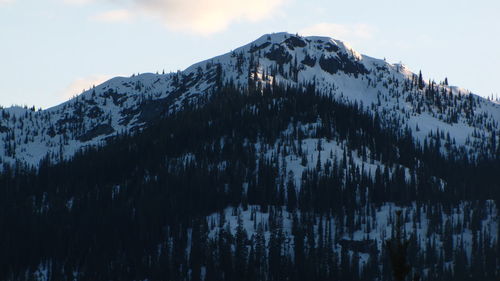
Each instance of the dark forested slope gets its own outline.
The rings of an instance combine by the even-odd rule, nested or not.
[[[396,130],[385,118],[355,102],[346,103],[317,91],[313,83],[296,88],[275,84],[243,90],[231,84],[209,92],[205,97],[184,105],[183,110],[167,112],[138,133],[123,133],[107,141],[106,145],[82,150],[71,159],[54,161],[48,155],[35,170],[21,163],[13,167],[7,166],[0,177],[0,280],[389,280],[392,276],[385,240],[394,237],[394,210],[404,210],[405,236],[409,240],[408,257],[413,272],[419,274],[423,280],[497,280],[499,272],[498,214],[500,158],[478,156],[473,160],[460,154],[444,154],[441,148],[447,137],[439,134],[421,143],[415,140],[411,129]]]

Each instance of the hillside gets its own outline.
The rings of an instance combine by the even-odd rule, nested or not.
[[[500,183],[499,105],[444,82],[427,81],[403,67],[358,54],[343,42],[323,37],[304,37],[278,32],[264,37],[224,55],[196,64],[181,72],[166,74],[144,74],[126,78],[114,78],[58,106],[41,111],[19,108],[3,109],[1,122],[3,171],[0,175],[0,280],[273,280],[393,280],[393,245],[402,242],[409,271],[407,279],[424,280],[497,280],[500,273],[499,219]]]
[[[454,148],[453,154],[461,152],[473,157],[498,154],[500,110],[500,105],[443,82],[424,81],[422,77],[408,70],[404,65],[392,64],[360,54],[341,41],[323,37],[300,37],[284,33],[265,35],[253,42],[229,53],[196,64],[181,72],[165,74],[142,74],[127,78],[117,77],[95,87],[60,105],[41,111],[16,107],[2,109],[0,113],[0,160],[4,163],[12,164],[16,161],[36,166],[42,158],[48,155],[54,160],[62,158],[68,159],[81,148],[101,144],[110,136],[135,131],[170,112],[183,109],[184,104],[205,98],[212,91],[229,82],[241,89],[275,83],[292,87],[303,87],[313,83],[318,92],[331,96],[343,103],[356,103],[373,112],[377,112],[386,125],[400,130],[409,129],[420,143],[443,133],[450,144],[446,149]]]

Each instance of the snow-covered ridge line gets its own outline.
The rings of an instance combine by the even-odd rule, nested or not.
[[[500,105],[472,94],[465,90],[442,83],[427,82],[401,64],[391,64],[386,61],[359,54],[346,43],[331,38],[314,36],[303,37],[286,33],[266,34],[256,40],[233,51],[195,64],[180,72],[165,74],[143,74],[130,77],[117,77],[103,83],[60,105],[41,111],[18,107],[0,109],[0,163],[12,164],[16,161],[36,167],[41,159],[47,155],[54,161],[71,158],[82,147],[104,144],[108,137],[125,132],[133,132],[139,130],[150,122],[173,110],[181,110],[185,102],[192,102],[227,82],[246,89],[251,82],[259,85],[277,83],[297,87],[313,83],[319,92],[334,96],[337,100],[348,103],[358,103],[377,113],[389,124],[397,124],[393,127],[410,129],[417,140],[422,143],[427,139],[439,138],[472,155],[480,150],[491,154],[499,142]]]

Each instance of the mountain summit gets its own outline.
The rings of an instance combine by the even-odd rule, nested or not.
[[[412,73],[406,67],[361,55],[341,41],[323,37],[305,37],[284,33],[266,35],[229,53],[196,64],[181,72],[166,74],[149,74],[114,78],[58,106],[42,111],[19,108],[2,109],[0,122],[2,170],[0,174],[0,280],[16,281],[157,280],[209,281],[402,280],[462,280],[499,280],[500,256],[499,238],[500,168],[500,105],[443,82],[425,81],[420,73]]]
[[[445,82],[424,81],[421,75],[414,74],[404,66],[361,55],[344,42],[326,37],[305,37],[284,33],[266,34],[256,40],[229,53],[195,64],[183,71],[166,74],[143,74],[130,77],[117,77],[95,87],[60,105],[41,111],[36,111],[25,108],[4,108],[0,112],[0,162],[7,164],[19,162],[37,166],[40,160],[47,156],[54,160],[71,158],[80,148],[103,144],[107,138],[123,133],[134,132],[170,112],[182,110],[183,106],[204,98],[216,89],[230,84],[243,89],[275,84],[297,87],[314,86],[317,91],[344,103],[359,103],[366,109],[377,113],[386,124],[400,130],[406,129],[412,131],[416,141],[423,143],[425,139],[437,134],[444,134],[451,142],[447,149],[454,148],[470,155],[496,153],[491,145],[499,134],[500,106],[460,88],[450,86]]]

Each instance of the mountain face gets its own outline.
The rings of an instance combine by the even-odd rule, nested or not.
[[[0,174],[0,280],[270,280],[401,280],[401,274],[408,280],[498,280],[500,272],[499,219],[500,183],[496,175],[500,169],[500,105],[443,82],[426,81],[401,65],[395,65],[357,53],[345,43],[326,37],[302,37],[285,33],[266,35],[232,52],[196,64],[181,72],[166,74],[145,74],[111,79],[58,106],[41,111],[18,107],[2,109],[0,123],[2,170]]]
[[[498,154],[495,147],[498,142],[500,114],[500,105],[472,94],[465,90],[442,83],[427,82],[407,69],[404,65],[394,64],[359,54],[343,42],[324,37],[301,37],[284,33],[278,33],[263,36],[255,41],[226,54],[196,64],[181,72],[160,75],[156,74],[143,74],[127,78],[117,77],[87,91],[63,104],[41,111],[18,107],[2,109],[0,123],[0,159],[3,163],[12,164],[16,161],[35,166],[47,155],[53,159],[69,159],[81,148],[105,143],[107,138],[123,133],[134,132],[170,112],[182,110],[183,106],[203,98],[223,85],[230,83],[241,89],[275,83],[289,87],[303,87],[313,84],[318,92],[331,96],[343,103],[358,103],[368,110],[376,112],[387,125],[399,130],[407,129],[412,131],[415,140],[423,144],[424,140],[443,134],[452,144],[442,148],[451,153],[464,153],[472,157]]]

